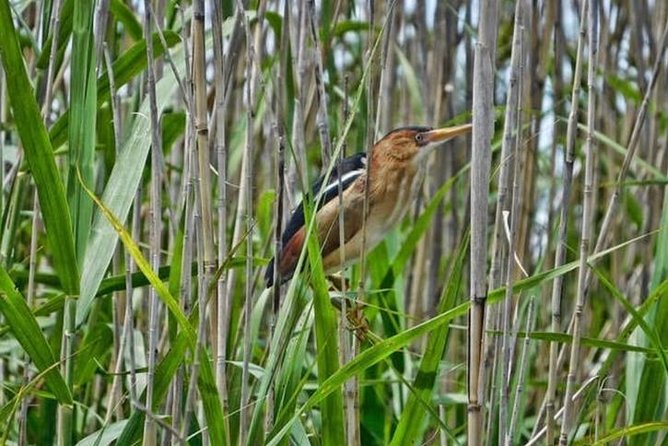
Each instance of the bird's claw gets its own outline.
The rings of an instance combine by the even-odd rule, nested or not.
[[[349,324],[348,329],[354,332],[355,335],[359,341],[364,341],[369,330],[369,325],[368,321],[364,315],[363,310],[364,305],[356,302],[353,306],[346,311],[346,317]]]

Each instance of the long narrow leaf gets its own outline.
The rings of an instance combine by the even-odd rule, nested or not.
[[[141,73],[146,69],[146,41],[144,40],[138,42],[130,48],[123,54],[115,60],[112,66],[116,88],[120,88]],[[70,111],[65,111],[50,129],[49,134],[52,143],[54,147],[58,147],[65,143],[67,136],[70,117]],[[98,103],[108,99],[110,91],[108,76],[105,71],[97,80],[97,97]],[[181,41],[178,35],[170,30],[163,33],[167,45],[171,48]],[[154,33],[153,37],[154,53],[154,57],[160,57],[164,52],[164,48],[158,35]],[[174,56],[177,61],[183,58]],[[164,74],[168,75],[169,69]]]
[[[34,92],[28,77],[12,19],[8,0],[0,0],[0,53],[4,70],[6,75],[7,91],[18,131],[37,189],[48,242],[53,258],[53,266],[58,274],[63,288],[69,295],[77,295],[79,288],[79,275],[76,258],[71,220],[63,184],[56,165],[51,144],[36,101]]]
[[[175,298],[171,295],[167,287],[152,269],[149,263],[144,256],[139,247],[119,220],[111,211],[82,181],[81,184],[84,190],[101,211],[104,216],[114,228],[124,245],[140,269],[155,289],[158,295],[168,309],[175,318],[181,329],[185,334],[191,349],[194,349],[196,345],[196,334],[194,329],[183,312]]]
[[[302,406],[291,419],[271,433],[268,445],[276,446],[287,433],[299,415],[313,407],[331,392],[335,390],[347,380],[386,358],[393,353],[419,337],[431,332],[446,323],[467,313],[470,303],[467,301],[451,309],[381,342],[366,350],[342,367],[321,385]],[[538,283],[557,277],[577,269],[580,262],[576,260],[557,268],[547,271],[536,276],[521,280],[515,283],[513,289],[516,292],[535,287]],[[589,257],[587,261],[591,262],[606,256],[615,251],[638,241],[647,236],[646,234],[622,243]],[[505,288],[499,288],[488,293],[488,303],[493,304],[500,301],[505,294]]]
[[[59,401],[64,404],[72,404],[72,396],[63,378],[58,369],[56,359],[34,316],[22,296],[18,293],[5,269],[0,266],[0,310],[14,335],[35,365],[42,372],[46,371],[44,376],[47,386]]]
[[[423,428],[423,419],[428,413],[423,404],[432,400],[431,396],[438,373],[438,368],[444,352],[449,332],[449,326],[444,324],[429,334],[424,353],[416,376],[413,383],[414,392],[411,393],[402,413],[390,445],[399,445],[419,443]],[[468,251],[468,235],[459,248],[457,256],[453,266],[452,272],[444,288],[438,307],[438,312],[442,313],[453,307],[460,290],[464,260]]]
[[[139,185],[150,147],[150,122],[146,118],[149,113],[149,103],[147,99],[142,105],[135,119],[129,136],[120,152],[103,193],[101,200],[120,221],[125,221],[128,214],[137,189]],[[99,208],[95,215],[90,239],[83,266],[81,281],[81,296],[77,303],[77,324],[83,322],[87,316],[94,297],[112,258],[118,239],[117,233]],[[172,95],[178,86],[171,71],[166,71],[164,76],[156,85],[158,113],[166,107]]]

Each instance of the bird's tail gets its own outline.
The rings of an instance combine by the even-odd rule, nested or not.
[[[275,258],[272,258],[268,265],[267,266],[264,277],[265,279],[266,287],[269,288],[273,286],[274,282],[274,266]]]

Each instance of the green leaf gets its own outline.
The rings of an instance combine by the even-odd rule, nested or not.
[[[173,377],[176,372],[184,363],[184,359],[188,346],[188,341],[184,332],[180,332],[173,343],[171,348],[156,368],[152,406],[154,410],[161,404],[166,395]],[[143,411],[135,411],[129,418],[118,439],[117,445],[132,445],[139,441],[144,420],[145,415]],[[196,318],[191,317],[191,323],[196,323]],[[145,391],[140,399],[145,401]]]
[[[614,73],[606,73],[607,82],[614,91],[621,94],[625,98],[637,105],[642,101],[642,95],[636,83],[626,79],[624,79]]]
[[[200,347],[200,367],[198,375],[198,388],[203,407],[208,432],[211,440],[211,444],[224,446],[227,444],[226,421],[224,417],[220,399],[216,385],[213,371],[212,362],[205,348]]]
[[[77,295],[79,288],[79,276],[70,214],[63,185],[56,165],[52,148],[25,67],[12,20],[10,8],[8,0],[0,0],[0,53],[6,77],[7,91],[17,128],[37,189],[48,242],[53,258],[53,266],[57,272],[64,290],[71,295]]]
[[[667,381],[665,362],[648,361],[642,356],[631,354],[627,357],[626,378],[626,392],[628,396],[627,416],[630,423],[641,423],[665,419],[668,403],[665,389]],[[648,327],[653,327],[657,330],[655,334],[647,333],[647,328],[643,331],[636,331],[632,337],[640,346],[652,342],[656,345],[668,345],[668,299],[665,298],[668,293],[663,292],[663,299],[659,299],[646,318]],[[662,215],[654,260],[654,269],[650,284],[652,294],[661,289],[663,283],[668,277],[668,194],[664,198]],[[650,434],[644,434],[629,440],[629,445],[653,444],[656,436]],[[661,359],[666,360],[664,352]],[[656,391],[661,388],[665,391]],[[650,386],[644,383],[652,383]]]
[[[321,386],[339,369],[339,354],[337,330],[337,319],[334,308],[330,302],[328,288],[324,273],[318,240],[316,237],[308,237],[308,252],[315,313],[315,326],[318,372],[318,381]],[[345,444],[343,412],[343,399],[340,387],[334,390],[322,401],[321,410],[323,419],[327,420],[322,426],[321,438],[323,445],[333,446]],[[310,218],[312,212],[307,212],[306,219]]]
[[[322,383],[318,388],[289,421],[282,425],[277,427],[277,431],[270,436],[269,446],[276,445],[287,432],[298,416],[313,407],[332,392],[337,390],[345,381],[386,358],[394,352],[402,348],[413,340],[434,330],[457,317],[465,315],[468,310],[469,302],[465,302],[433,318],[423,322],[392,337],[382,341],[362,352]]]
[[[71,73],[72,83],[70,98],[72,120],[69,129],[69,167],[67,181],[67,190],[75,237],[75,247],[79,263],[83,260],[90,231],[93,208],[92,201],[88,198],[77,180],[77,171],[81,172],[85,184],[90,185],[94,183],[93,161],[95,154],[96,132],[96,105],[95,48],[93,36],[93,17],[94,11],[93,2],[89,0],[80,0],[75,3],[72,36],[72,56]]]
[[[81,184],[84,190],[102,212],[104,216],[110,223],[119,236],[129,254],[131,255],[138,267],[147,278],[156,291],[162,301],[177,321],[181,329],[185,334],[191,349],[195,348],[197,340],[195,331],[183,312],[179,304],[169,291],[167,287],[152,269],[149,263],[143,255],[139,247],[119,220],[91,190],[82,182]]]
[[[123,420],[104,426],[99,430],[89,435],[78,442],[75,446],[107,446],[111,444],[116,440],[123,430],[128,422],[128,420]]]
[[[150,148],[150,121],[146,118],[149,114],[149,102],[147,97],[137,114],[128,137],[122,147],[101,198],[110,212],[121,221],[126,220],[137,189],[140,183]],[[84,260],[81,281],[81,295],[77,303],[77,324],[81,324],[86,318],[96,292],[113,256],[118,239],[118,233],[104,216],[102,210],[98,209],[95,213],[89,244]],[[164,76],[156,85],[158,114],[166,107],[173,93],[178,87],[172,72],[167,69]]]
[[[58,43],[57,58],[58,61],[62,60],[62,56],[68,45],[69,41],[69,37],[72,31],[73,23],[74,0],[66,0],[62,3],[62,7],[60,13],[60,22],[57,43]],[[43,70],[47,69],[53,40],[53,35],[49,35],[49,36],[45,43],[38,60],[36,66]]]
[[[126,84],[140,74],[146,69],[146,41],[144,40],[138,42],[113,62],[112,67],[114,75],[115,86],[117,89]],[[59,147],[66,141],[70,116],[70,112],[66,111],[59,118],[50,129],[49,136],[54,147]],[[108,99],[110,92],[109,80],[106,71],[97,79],[97,98],[98,104]],[[180,42],[180,36],[175,32],[165,30],[163,33],[167,45],[171,48]],[[164,54],[164,49],[158,34],[156,32],[153,36],[154,57],[157,59]],[[182,64],[182,58],[175,54],[173,55],[176,65]],[[170,70],[165,70],[165,76],[169,76]]]
[[[268,446],[276,446],[288,432],[291,426],[301,414],[312,408],[326,396],[337,389],[347,380],[383,360],[415,339],[428,333],[456,318],[466,314],[471,303],[467,301],[435,317],[380,342],[361,353],[342,367],[323,383],[319,387],[288,421],[276,426],[269,436]],[[576,260],[562,266],[516,282],[513,287],[513,293],[532,288],[544,281],[552,279],[577,269],[580,260]],[[638,241],[648,235],[642,235],[588,257],[587,261],[592,262],[606,256],[615,251]],[[505,295],[504,287],[489,292],[487,302],[490,305],[501,301]]]
[[[0,310],[14,335],[35,365],[44,375],[47,386],[59,401],[64,404],[72,404],[72,396],[66,383],[58,369],[58,363],[34,316],[22,296],[18,293],[5,269],[0,266]]]
[[[137,42],[143,38],[143,28],[141,23],[137,19],[134,13],[126,3],[120,0],[112,0],[109,6],[110,11],[113,15],[115,19],[123,25],[125,33]]]
[[[416,376],[413,383],[414,390],[410,395],[399,420],[397,427],[391,441],[391,445],[420,444],[424,429],[423,419],[429,412],[424,406],[430,402],[442,357],[445,350],[449,332],[448,324],[443,324],[428,335],[424,353]],[[462,271],[467,253],[469,236],[467,235],[459,248],[456,260],[449,278],[446,282],[438,307],[438,314],[443,313],[454,306],[461,287]]]
[[[623,439],[646,433],[654,433],[668,430],[668,421],[659,421],[655,422],[643,423],[626,426],[612,431],[603,437],[594,442],[591,438],[578,441],[574,444],[581,445],[602,446],[611,444],[616,440]]]
[[[345,34],[349,32],[357,33],[369,31],[369,22],[365,21],[345,20],[341,21],[337,21],[333,28],[332,33],[335,37],[341,38]]]

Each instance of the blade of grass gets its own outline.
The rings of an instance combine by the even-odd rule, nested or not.
[[[149,102],[145,100],[136,117],[129,135],[117,159],[101,198],[110,212],[123,221],[127,218],[136,190],[140,183],[150,148],[150,121],[145,118],[149,112]],[[103,214],[102,209],[97,209],[92,229],[92,234],[83,264],[81,283],[81,295],[77,303],[77,325],[81,324],[86,318],[92,302],[113,255],[118,239],[118,234]],[[167,105],[172,95],[178,87],[171,70],[166,70],[163,78],[156,84],[158,112],[162,112]],[[175,56],[175,61],[183,58]]]
[[[318,369],[318,380],[321,386],[339,369],[339,352],[337,330],[337,317],[334,309],[330,302],[328,288],[324,273],[318,240],[314,237],[309,237],[308,250],[314,304],[316,345]],[[328,395],[321,406],[322,418],[327,421],[322,423],[322,440],[324,445],[340,445],[345,444],[343,408],[343,396],[340,388]],[[311,217],[307,213],[307,218]]]
[[[72,396],[63,377],[54,365],[58,363],[50,347],[30,309],[26,304],[24,298],[18,293],[5,269],[0,266],[0,310],[14,335],[40,372],[48,371],[43,375],[47,385],[59,401],[64,404],[72,404]]]
[[[124,29],[127,34],[136,41],[141,41],[143,32],[141,23],[137,19],[130,7],[120,0],[112,0],[109,6],[109,10],[113,15],[116,20],[123,24]]]
[[[56,165],[51,145],[36,101],[34,92],[28,77],[15,31],[8,0],[1,0],[0,5],[0,52],[6,77],[7,91],[18,131],[26,158],[30,166],[37,189],[49,246],[53,257],[53,265],[59,277],[64,291],[70,295],[77,295],[79,288],[79,274],[75,252],[72,226],[63,184]]]
[[[448,322],[467,313],[471,302],[467,301],[433,318],[423,322],[390,338],[384,340],[364,351],[348,363],[343,366],[323,383],[318,388],[287,422],[281,426],[277,426],[268,436],[268,446],[276,446],[288,432],[291,426],[301,414],[312,408],[326,396],[337,389],[352,376],[360,373],[389,356],[415,339],[429,333]],[[514,283],[513,293],[533,288],[539,284],[572,271],[578,267],[580,261],[576,260],[562,266]],[[588,261],[594,261],[633,243],[637,242],[649,234],[645,234],[617,245],[594,255],[589,256]],[[499,288],[488,293],[487,304],[498,303],[505,296],[505,288]]]
[[[114,79],[115,87],[118,89],[125,85],[146,69],[146,40],[141,40],[134,45],[114,61],[112,67],[114,74]],[[49,134],[53,147],[58,147],[65,143],[66,141],[70,119],[70,111],[66,110],[50,128]],[[108,99],[110,92],[109,80],[105,71],[100,76],[97,81],[97,100],[99,105]],[[166,42],[171,48],[180,42],[179,35],[171,31],[164,31],[163,34]],[[153,35],[154,57],[161,57],[164,53],[164,48],[157,33]],[[182,57],[178,57],[177,60],[182,60]]]
[[[152,404],[153,408],[158,407],[164,399],[176,372],[183,364],[185,355],[189,347],[189,334],[182,330],[177,335],[171,344],[171,348],[156,368]],[[141,411],[135,411],[129,419],[119,439],[117,444],[134,444],[139,440],[142,433],[141,428],[144,423],[145,414]],[[227,258],[223,261],[216,274],[220,274],[230,267],[232,257],[246,240],[248,233],[241,238],[238,244],[231,248]],[[200,375],[198,382],[200,394],[211,393],[207,398],[208,404],[212,404],[212,400],[208,400],[213,395],[218,395],[215,391],[215,381],[212,388],[208,378],[202,379]],[[199,313],[196,302],[189,319],[189,323],[191,327],[197,326]],[[214,423],[220,420],[216,408],[207,411],[207,423]],[[209,361],[202,361],[200,365],[208,368]],[[214,280],[208,291],[209,296],[213,289]],[[200,370],[200,374],[208,374],[209,372]],[[141,395],[140,400],[145,400],[145,395]],[[215,429],[223,429],[222,426]]]
[[[444,324],[430,333],[425,344],[426,346],[417,374],[413,382],[414,391],[410,395],[402,413],[390,444],[395,446],[409,444],[415,444],[421,441],[422,431],[424,427],[423,420],[428,413],[421,401],[430,401],[438,373],[439,366],[444,353],[450,329],[449,325]],[[449,278],[446,282],[438,307],[438,315],[453,307],[461,288],[462,271],[468,248],[468,234],[460,246]]]
[[[626,439],[637,435],[651,433],[656,433],[662,431],[668,430],[668,421],[657,421],[655,422],[641,423],[627,426],[614,430],[596,441],[592,441],[592,438],[587,438],[576,442],[575,445],[581,445],[602,446],[610,444],[616,440]]]
[[[626,381],[628,397],[628,403],[627,414],[630,422],[635,423],[647,422],[665,419],[668,403],[666,393],[656,389],[665,389],[668,377],[666,375],[665,352],[663,352],[661,365],[656,361],[646,361],[644,357],[636,355],[631,355],[627,358]],[[634,333],[633,337],[640,346],[649,343],[660,346],[668,344],[668,299],[660,299],[646,317],[647,326],[639,325],[644,331]],[[654,269],[649,289],[654,293],[668,276],[668,193],[664,197],[660,228],[655,250]],[[628,441],[630,445],[650,444],[656,442],[656,436],[652,434],[643,434]],[[654,327],[656,332],[653,337],[650,327]],[[645,327],[650,328],[650,333],[646,332]],[[644,383],[653,383],[645,386]]]
[[[181,329],[185,334],[191,349],[194,349],[196,345],[196,334],[194,329],[181,309],[179,304],[169,291],[167,287],[152,269],[147,259],[145,258],[136,242],[132,238],[131,234],[125,229],[120,221],[111,211],[83,182],[80,177],[81,184],[84,190],[92,200],[112,226],[131,255],[139,268],[155,289],[158,295],[168,309],[175,318]]]
[[[79,262],[83,261],[90,230],[93,208],[93,204],[79,185],[76,172],[80,170],[84,183],[89,185],[94,183],[93,162],[95,147],[96,105],[96,91],[95,60],[93,38],[93,2],[84,0],[75,3],[74,12],[71,73],[72,81],[70,96],[70,111],[72,118],[70,123],[68,144],[69,164],[67,190],[74,229],[77,258]]]

